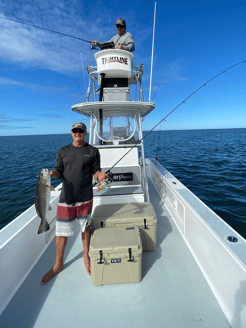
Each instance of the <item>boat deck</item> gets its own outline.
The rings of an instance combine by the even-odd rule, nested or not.
[[[191,328],[196,327],[227,328],[231,327],[193,257],[154,188],[150,182],[150,189],[151,201],[155,208],[158,220],[157,227],[157,251],[143,254],[143,280],[137,284],[106,285],[99,287],[94,287],[91,282],[91,277],[87,277],[83,261],[82,241],[79,233],[69,238],[65,255],[65,266],[63,271],[44,286],[39,285],[41,278],[53,265],[55,257],[55,241],[53,241],[10,302],[0,317],[0,327],[88,327],[97,328],[144,327]]]

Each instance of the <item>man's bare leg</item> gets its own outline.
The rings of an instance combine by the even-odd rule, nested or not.
[[[88,226],[85,228],[85,232],[82,233],[82,239],[84,250],[84,261],[88,277],[90,274],[91,276],[91,265],[89,255],[90,237],[91,239],[90,230],[90,226]]]
[[[41,285],[45,285],[53,276],[57,274],[61,271],[63,270],[63,261],[64,253],[67,242],[67,237],[59,236],[57,236],[56,239],[56,260],[55,264],[51,270],[43,276],[42,280],[41,281]]]

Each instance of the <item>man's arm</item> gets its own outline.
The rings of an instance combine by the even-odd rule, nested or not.
[[[127,32],[126,33],[120,41],[117,47],[117,49],[121,49],[126,50],[130,52],[133,52],[135,49],[135,45],[133,37],[131,33]]]

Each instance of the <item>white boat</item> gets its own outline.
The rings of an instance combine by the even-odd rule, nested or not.
[[[200,327],[207,328],[246,327],[246,240],[234,230],[200,200],[169,172],[156,159],[144,157],[144,144],[141,120],[156,107],[153,102],[143,102],[142,79],[143,65],[133,66],[133,54],[122,50],[107,49],[96,53],[97,67],[87,67],[89,75],[89,86],[86,102],[72,106],[72,110],[90,118],[89,142],[100,150],[102,170],[110,170],[114,175],[114,180],[98,193],[94,188],[94,208],[106,204],[142,204],[149,201],[153,205],[157,218],[157,239],[155,252],[143,252],[142,280],[138,283],[110,284],[99,286],[92,286],[91,277],[87,277],[83,261],[83,250],[79,229],[74,236],[69,238],[65,253],[65,265],[63,270],[44,286],[40,285],[41,277],[54,265],[55,255],[55,229],[56,211],[61,185],[51,192],[49,217],[50,231],[37,235],[40,220],[37,216],[34,205],[0,231],[0,315],[0,327],[113,327],[152,327],[185,328]],[[139,98],[135,100],[131,94],[131,85],[138,85]],[[97,101],[96,81],[101,88],[100,101]],[[94,101],[90,101],[91,84],[93,84]]]

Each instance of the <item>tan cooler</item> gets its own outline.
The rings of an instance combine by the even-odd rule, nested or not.
[[[142,246],[139,229],[136,227],[121,227],[119,228],[113,228],[97,229],[93,234],[90,246],[89,254],[91,261],[91,266],[92,282],[94,286],[98,286],[110,284],[133,283],[137,283],[141,281],[142,277]]]
[[[125,203],[121,204],[99,205],[96,207],[92,215],[91,226],[93,231],[99,228],[110,227],[121,227],[138,226],[140,230],[141,236],[142,241],[143,251],[156,251],[156,224],[157,220],[155,212],[153,207],[151,203],[146,202],[144,203]]]

